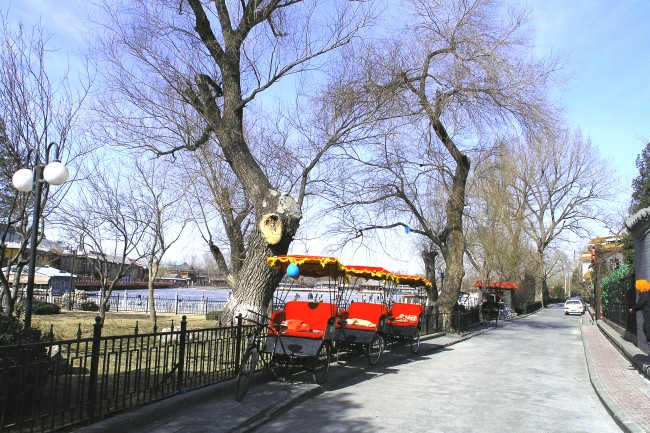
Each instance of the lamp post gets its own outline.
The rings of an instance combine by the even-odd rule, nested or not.
[[[36,249],[38,241],[38,228],[40,224],[41,216],[41,200],[43,185],[44,181],[52,185],[61,185],[67,181],[69,174],[67,167],[59,160],[60,148],[57,143],[53,142],[46,147],[45,160],[44,164],[41,163],[38,150],[36,151],[33,170],[26,168],[20,169],[13,175],[12,182],[15,188],[22,192],[29,192],[34,191],[34,201],[32,223],[32,229],[30,241],[30,251],[28,277],[26,292],[25,311],[24,325],[26,329],[31,327],[31,321],[36,259]],[[49,162],[51,147],[55,147],[55,161]]]

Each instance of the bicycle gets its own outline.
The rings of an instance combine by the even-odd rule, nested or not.
[[[254,325],[251,330],[248,336],[248,343],[243,355],[236,381],[235,392],[235,400],[241,402],[245,396],[250,386],[254,374],[257,370],[257,365],[261,358],[265,369],[272,372],[275,375],[273,362],[276,348],[279,341],[279,332],[287,327],[276,323],[272,327],[266,324],[271,323],[269,317],[251,310],[247,311],[260,317],[266,323],[250,318],[244,318]],[[262,352],[270,353],[270,362],[259,355]],[[274,341],[269,352],[268,337],[273,337]]]

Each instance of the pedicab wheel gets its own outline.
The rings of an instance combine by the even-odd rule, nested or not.
[[[256,350],[249,350],[245,352],[236,381],[235,396],[236,401],[241,402],[245,396],[250,386],[257,364],[259,355]]]
[[[372,339],[367,349],[367,354],[368,360],[371,365],[375,365],[378,361],[384,348],[384,340],[381,335],[375,334]]]
[[[418,329],[415,329],[415,331],[413,335],[410,340],[410,346],[412,353],[416,354],[419,350],[420,344],[420,333]]]
[[[331,360],[331,353],[329,344],[324,342],[319,349],[318,353],[314,359],[313,372],[313,379],[316,384],[321,385],[325,382],[327,377]]]

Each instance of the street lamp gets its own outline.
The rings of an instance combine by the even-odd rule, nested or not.
[[[30,251],[28,277],[26,292],[25,311],[24,325],[26,329],[31,327],[32,304],[34,284],[36,257],[36,250],[38,239],[38,228],[40,224],[41,214],[41,201],[43,182],[53,185],[61,185],[67,181],[69,174],[67,167],[61,162],[59,157],[60,149],[58,143],[52,142],[47,146],[45,156],[45,163],[41,165],[39,151],[36,152],[33,170],[26,168],[20,169],[13,175],[12,182],[14,186],[18,191],[25,192],[30,192],[34,189],[34,201],[32,223],[32,229],[30,243]],[[49,155],[53,146],[56,151],[54,161],[49,162]]]

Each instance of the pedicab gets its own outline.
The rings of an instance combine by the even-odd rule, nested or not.
[[[367,355],[368,361],[371,365],[376,365],[384,349],[384,334],[388,309],[384,294],[384,286],[396,283],[392,273],[380,267],[344,265],[344,271],[350,284],[345,286],[348,292],[358,290],[360,283],[375,280],[379,283],[378,303],[359,301],[350,302],[346,309],[339,311],[334,341],[337,353],[343,351],[361,350]]]
[[[392,292],[387,295],[390,309],[387,318],[387,324],[385,330],[385,336],[389,343],[397,341],[410,344],[411,351],[417,354],[420,344],[420,334],[425,312],[426,292],[432,288],[432,283],[425,278],[416,275],[394,274],[397,284]],[[394,302],[398,295],[401,302]]]
[[[270,333],[279,337],[272,348],[268,346],[267,350],[272,350],[276,357],[289,359],[300,362],[313,372],[315,383],[324,384],[328,373],[338,308],[334,300],[340,284],[345,274],[342,264],[334,257],[294,255],[268,257],[268,263],[275,268],[288,272],[288,276],[295,280],[300,276],[326,279],[327,300],[321,297],[318,301],[301,300],[297,299],[285,301],[281,308],[273,312],[270,318]],[[274,340],[267,340],[268,344]]]
[[[481,311],[484,323],[489,326],[492,325],[497,325],[499,317],[500,306],[499,299],[499,295],[495,293],[486,293],[483,301],[481,305]]]
[[[242,401],[248,390],[259,361],[263,363],[264,369],[276,375],[276,370],[287,371],[290,366],[299,365],[312,373],[313,379],[319,386],[324,383],[328,375],[336,320],[338,309],[335,303],[302,301],[297,299],[285,301],[292,284],[275,289],[284,293],[275,299],[274,305],[281,304],[281,308],[273,311],[270,317],[251,310],[252,318],[245,319],[253,324],[239,370],[236,382],[235,397],[236,401]],[[337,282],[343,278],[344,272],[341,263],[334,257],[284,255],[267,258],[269,265],[286,272],[294,281],[300,276],[321,278],[326,276],[331,282],[327,285],[336,291]]]

